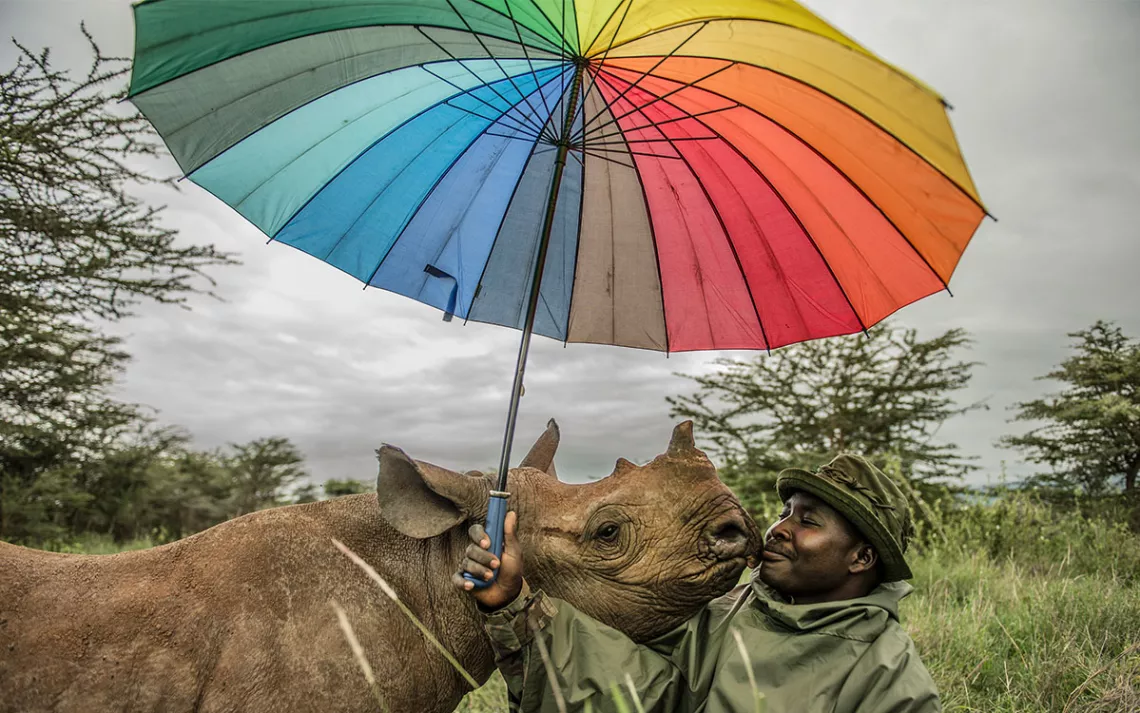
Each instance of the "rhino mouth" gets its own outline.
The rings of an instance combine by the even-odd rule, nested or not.
[[[688,584],[699,586],[713,586],[726,591],[736,584],[748,563],[748,559],[745,555],[733,558],[709,562],[705,567],[682,578]]]
[[[718,562],[712,565],[709,569],[711,578],[727,578],[735,581],[739,577],[741,572],[747,567],[747,557],[742,556]]]

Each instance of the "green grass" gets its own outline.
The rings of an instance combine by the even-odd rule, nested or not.
[[[1033,571],[1014,560],[996,561],[984,552],[961,557],[940,552],[919,559],[915,572],[916,592],[903,607],[904,621],[940,689],[945,711],[1011,712],[1066,711],[1139,711],[1140,701],[1140,589],[1111,576],[1072,574],[1059,565],[1053,572]]]
[[[47,550],[64,553],[103,555],[145,549],[161,544],[148,538],[135,539],[122,543],[116,543],[110,536],[86,533],[71,541],[47,543],[41,547]]]
[[[944,538],[934,538],[915,560],[915,593],[903,606],[903,619],[941,691],[945,711],[1025,712],[1054,711],[1098,713],[1140,711],[1140,538],[1120,525],[1056,511],[1026,496],[1008,495],[992,504],[973,506],[944,519]]]

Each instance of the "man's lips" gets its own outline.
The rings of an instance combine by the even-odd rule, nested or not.
[[[765,561],[776,561],[789,559],[790,558],[786,555],[777,551],[765,549],[761,554],[761,558]]]

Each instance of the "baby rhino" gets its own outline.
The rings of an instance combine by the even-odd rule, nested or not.
[[[461,474],[415,460],[387,445],[380,450],[377,493],[256,512],[157,549],[106,556],[58,555],[0,543],[0,711],[6,713],[46,711],[317,712],[376,711],[376,704],[337,623],[331,600],[342,605],[376,674],[383,697],[392,713],[441,713],[453,710],[470,687],[380,589],[332,544],[336,537],[374,567],[471,675],[484,682],[495,668],[476,605],[449,583],[468,543],[467,528],[485,516],[492,480],[478,473]],[[520,512],[520,537],[530,583],[642,641],[669,630],[734,585],[759,542],[754,526],[693,440],[691,423],[676,426],[668,451],[643,467],[621,459],[610,477],[579,486],[561,482],[554,476],[553,459],[559,435],[553,420],[519,467],[510,472],[511,508]]]

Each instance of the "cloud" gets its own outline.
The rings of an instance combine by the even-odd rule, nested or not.
[[[897,320],[930,336],[953,327],[967,328],[977,340],[971,357],[983,362],[962,401],[987,400],[992,410],[949,422],[940,435],[979,457],[986,474],[995,474],[1005,458],[1014,474],[1026,472],[1015,455],[994,448],[996,437],[1022,427],[1006,424],[1011,404],[1036,397],[1049,386],[1033,380],[1065,357],[1066,334],[1102,318],[1118,320],[1130,334],[1140,334],[1140,234],[1140,96],[1134,77],[1140,62],[1140,4],[1127,2],[1043,3],[1035,0],[954,3],[908,0],[817,0],[808,4],[850,35],[939,90],[956,107],[951,116],[979,189],[1000,222],[983,224],[950,284],[956,296],[938,295],[904,310]],[[181,193],[145,188],[147,201],[170,205],[165,218],[190,242],[212,242],[241,254],[243,266],[214,271],[223,302],[197,297],[190,312],[146,304],[135,318],[115,326],[135,358],[120,387],[121,397],[158,408],[162,421],[186,426],[203,448],[275,434],[290,437],[306,452],[315,479],[374,476],[373,448],[391,441],[418,457],[456,468],[494,468],[498,457],[519,334],[502,328],[441,322],[439,312],[397,296],[373,290],[290,248],[271,244],[232,211],[187,182]],[[516,463],[551,416],[563,426],[559,473],[577,479],[606,475],[619,455],[642,462],[664,450],[672,426],[663,397],[689,387],[672,373],[704,370],[719,354],[663,356],[614,348],[562,344],[538,337],[530,360],[515,453]],[[60,66],[83,67],[88,55],[76,25],[82,18],[109,52],[131,54],[129,2],[7,0],[0,8],[4,29],[34,47],[52,45]]]

